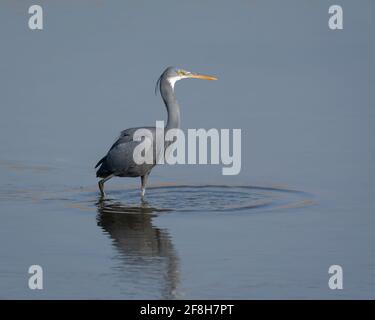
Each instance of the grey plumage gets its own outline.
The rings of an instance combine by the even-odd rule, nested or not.
[[[149,130],[153,135],[155,142],[155,127],[139,127],[127,129],[122,131],[117,141],[112,146],[106,156],[99,161],[95,168],[100,167],[96,173],[97,177],[105,178],[112,174],[119,177],[138,177],[149,173],[155,164],[151,165],[146,164],[142,165],[139,165],[134,162],[133,155],[134,148],[141,142],[139,141],[134,141],[133,138],[134,133],[139,129],[144,128]]]
[[[156,164],[157,157],[156,152],[157,148],[156,143],[156,136],[157,132],[155,127],[138,127],[127,129],[122,131],[119,138],[112,146],[108,152],[97,164],[95,168],[99,167],[95,175],[103,179],[99,181],[99,188],[102,196],[104,196],[104,182],[115,176],[122,177],[141,177],[142,185],[142,196],[144,195],[147,179],[152,169]],[[177,69],[173,67],[168,67],[159,78],[157,82],[161,95],[167,109],[168,117],[166,126],[164,132],[166,132],[170,129],[180,128],[180,108],[174,94],[173,86],[176,81],[186,78],[197,78],[209,80],[216,80],[216,78],[208,76],[192,73],[181,69]],[[142,141],[135,141],[133,135],[139,129],[147,129],[152,135],[154,160],[154,164],[137,164],[133,158],[133,152],[135,148]],[[163,136],[160,140],[165,144]]]

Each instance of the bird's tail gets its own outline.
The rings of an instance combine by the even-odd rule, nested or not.
[[[105,156],[96,164],[95,168],[98,168],[100,166],[96,173],[96,177],[104,178],[108,176],[110,173],[106,168],[105,164],[106,156]]]
[[[106,156],[101,159],[99,161],[95,166],[95,168],[96,168],[105,161],[106,157]]]

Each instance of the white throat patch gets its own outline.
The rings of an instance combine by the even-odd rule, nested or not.
[[[183,78],[182,76],[177,76],[169,78],[168,79],[168,80],[172,88],[173,90],[174,88],[175,83]]]

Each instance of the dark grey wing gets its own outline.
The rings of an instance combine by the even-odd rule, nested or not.
[[[127,176],[132,177],[141,176],[149,172],[153,166],[147,164],[139,165],[134,162],[133,155],[134,148],[141,142],[133,139],[133,136],[136,131],[140,129],[146,129],[150,131],[153,137],[155,133],[155,127],[140,127],[138,128],[132,128],[123,130],[115,143],[114,143],[105,157],[99,161],[98,165],[102,164],[97,173],[97,177],[105,177],[113,174],[119,176]]]
[[[120,144],[125,143],[132,141],[133,141],[133,137],[134,133],[138,128],[131,128],[121,131],[119,138],[116,141],[111,147],[110,150],[111,150],[116,147],[116,146]]]
[[[122,143],[124,143],[132,141],[133,133],[135,132],[136,128],[131,128],[129,129],[128,129],[121,131],[120,135],[116,141],[111,147],[110,150],[111,150],[118,145]],[[104,162],[108,154],[107,152],[107,155],[100,159],[98,163],[95,165],[95,169],[96,168]]]

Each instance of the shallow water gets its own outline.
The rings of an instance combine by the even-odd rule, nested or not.
[[[185,298],[191,296],[180,287],[183,279],[180,254],[176,248],[169,228],[158,225],[173,222],[176,218],[181,228],[187,222],[201,222],[214,229],[216,223],[222,229],[226,223],[236,224],[244,218],[259,215],[275,213],[282,214],[284,210],[294,210],[314,206],[314,196],[305,192],[290,189],[280,186],[216,185],[175,185],[168,183],[150,186],[147,190],[147,197],[141,200],[139,187],[108,187],[106,200],[101,199],[95,187],[64,187],[52,184],[47,187],[42,184],[25,187],[12,183],[4,184],[0,190],[4,222],[3,229],[14,235],[17,229],[23,231],[11,245],[3,247],[3,257],[9,257],[2,260],[2,283],[9,286],[4,297],[91,298]],[[44,269],[46,289],[38,294],[25,289],[25,283],[19,288],[13,285],[28,278],[20,266],[27,264],[33,252]],[[40,180],[42,175],[49,177],[55,169],[45,167],[31,166],[2,161],[1,171],[5,174],[12,172],[16,175],[34,177]],[[208,240],[218,232],[210,229],[202,233]],[[213,246],[212,257],[222,259],[219,253],[221,248]],[[82,232],[91,235],[92,244],[87,237],[83,242],[90,247],[82,245]],[[210,297],[210,290],[216,291],[215,286],[204,293]],[[191,236],[197,236],[195,227]],[[224,260],[230,265],[230,260],[227,256]],[[66,290],[70,285],[72,290]]]
[[[375,5],[373,1],[342,1],[345,19],[343,33],[327,29],[328,6],[325,2],[297,1],[230,2],[226,1],[184,2],[166,1],[162,7],[158,2],[129,4],[123,1],[44,1],[45,29],[41,32],[28,31],[25,18],[29,1],[3,0],[0,12],[2,48],[0,64],[0,298],[74,298],[116,299],[231,298],[243,299],[264,298],[375,298],[375,165],[374,122],[375,48],[373,38]],[[181,105],[183,128],[242,128],[242,170],[239,176],[221,176],[221,166],[196,165],[159,166],[153,170],[144,202],[140,199],[139,179],[112,179],[106,185],[108,200],[100,201],[94,167],[122,129],[140,125],[154,125],[155,120],[165,120],[165,109],[159,96],[155,97],[153,88],[160,73],[169,64],[220,77],[216,82],[185,80],[176,84],[176,93]],[[34,264],[42,265],[44,274],[44,290],[30,290],[28,268]],[[332,265],[341,265],[344,273],[344,290],[330,290],[328,268]],[[190,23],[181,23],[181,16],[192,18]]]
[[[105,211],[110,211],[113,206],[117,212],[130,213],[141,213],[164,212],[172,211],[175,212],[234,212],[252,210],[251,212],[258,212],[254,209],[269,209],[292,208],[312,204],[311,196],[303,192],[284,188],[271,187],[249,186],[209,185],[169,185],[167,186],[155,186],[147,188],[149,194],[147,200],[140,198],[139,188],[111,190],[110,195],[103,199],[97,200],[97,192],[87,191],[82,188],[69,192],[67,189],[62,191],[65,198],[61,198],[58,194],[54,195],[50,192],[45,199],[47,200],[68,201],[66,205],[76,207],[85,210],[90,210],[93,201],[97,201],[96,206],[103,206]]]

